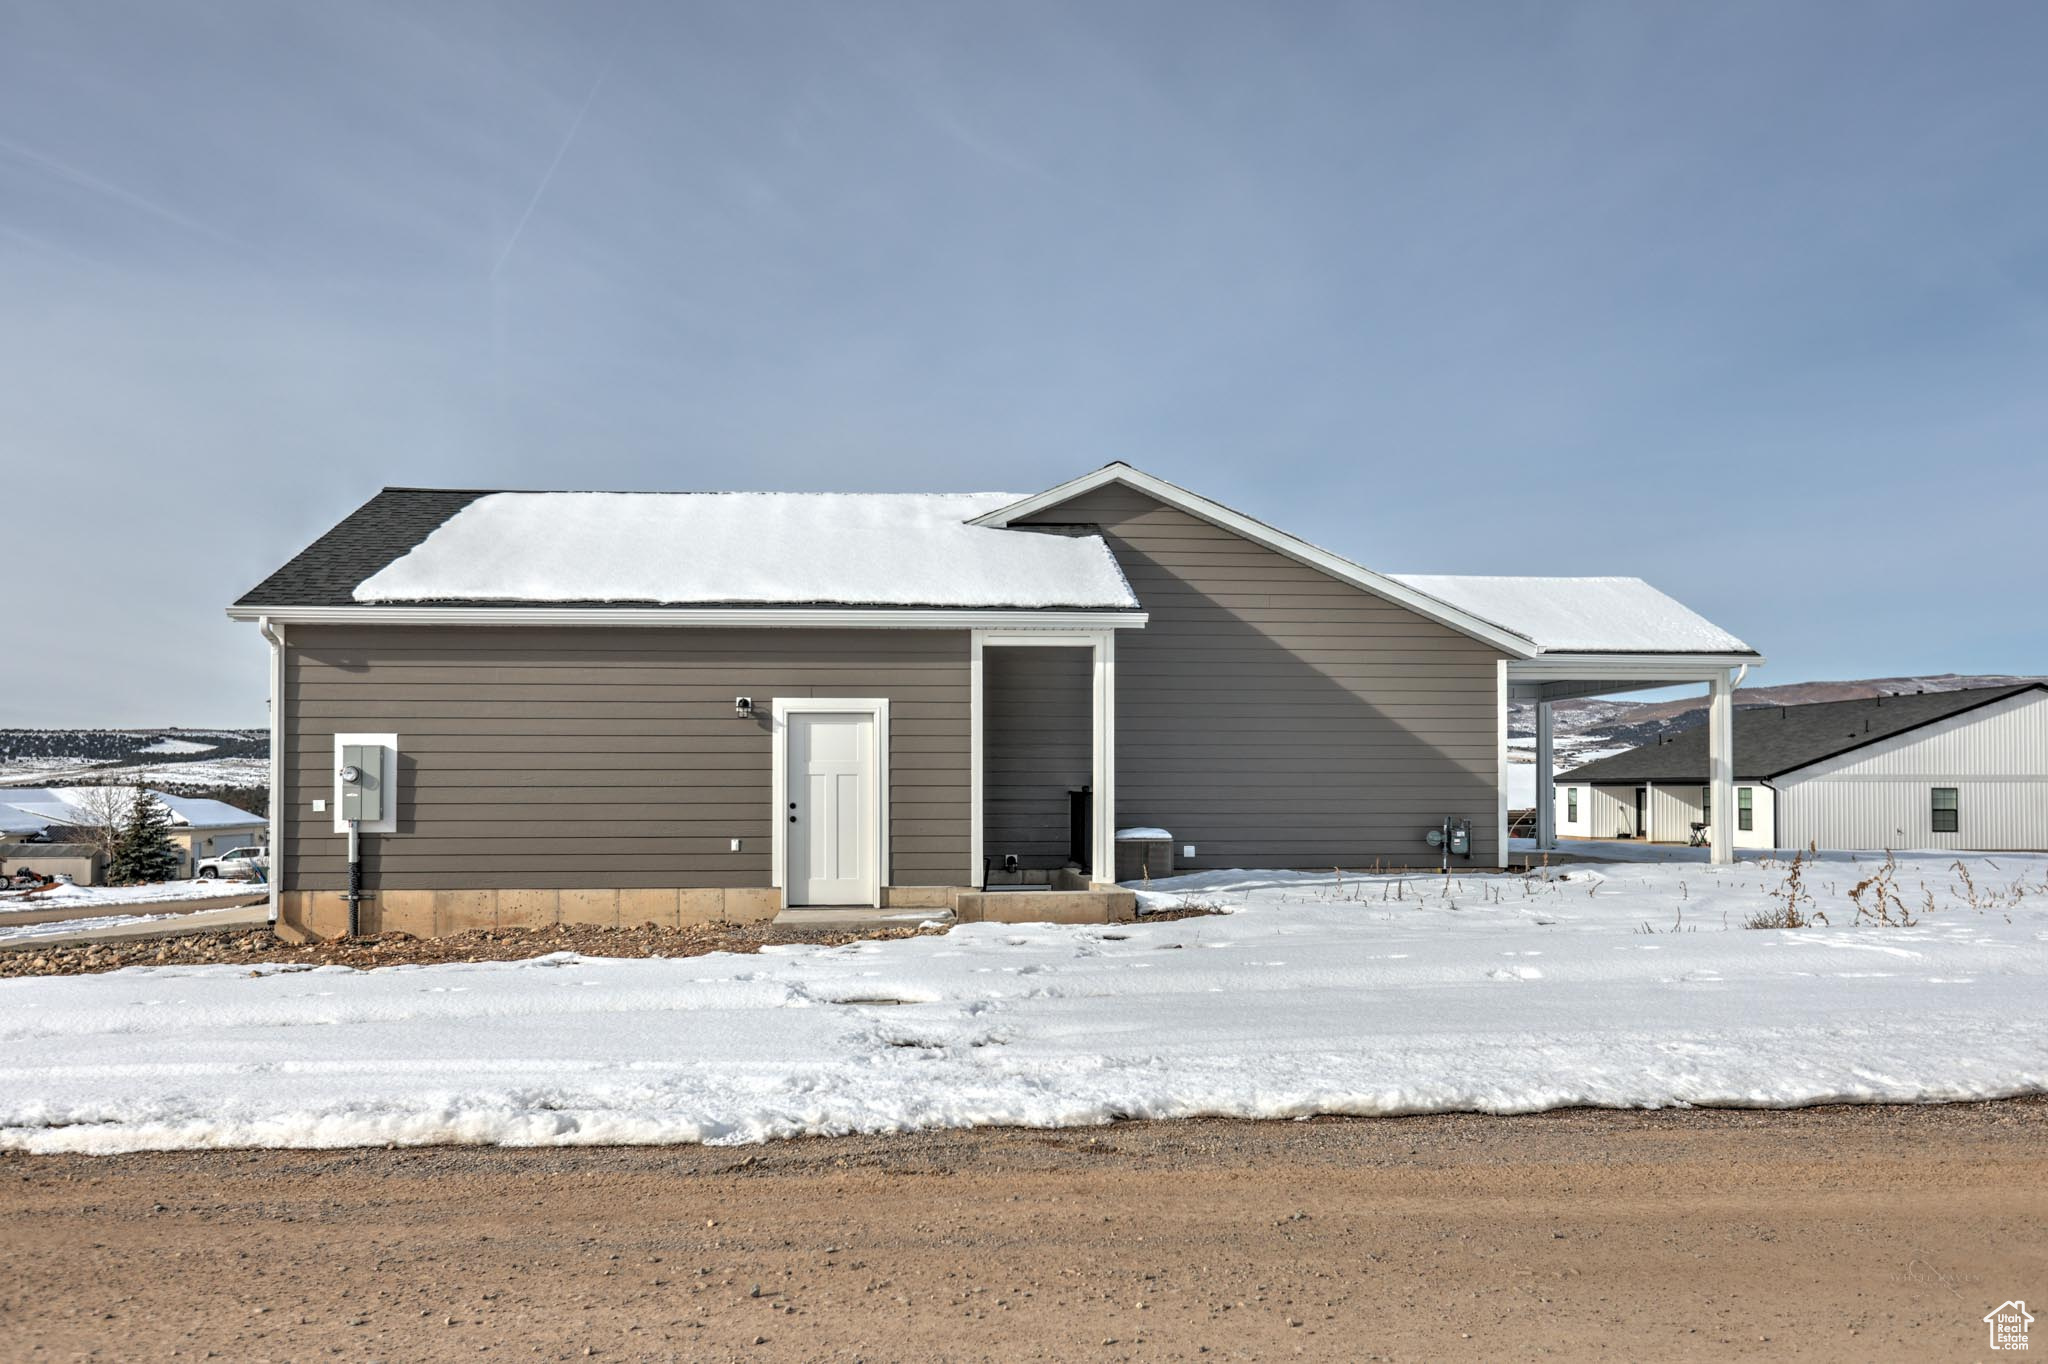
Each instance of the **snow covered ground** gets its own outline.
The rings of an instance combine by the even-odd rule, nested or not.
[[[32,900],[0,900],[0,924],[4,924],[10,912],[158,903],[260,893],[265,887],[251,880],[186,879],[138,885],[116,886],[60,886],[36,895]]]
[[[1849,891],[1879,864],[1827,858],[1805,876],[1826,926],[1791,931],[1742,928],[1787,878],[1783,865],[1611,864],[1532,878],[1208,873],[1152,884],[1152,903],[1216,903],[1232,914],[1129,926],[963,925],[940,937],[671,960],[597,959],[561,954],[529,961],[378,969],[158,968],[0,983],[0,1148],[92,1152],[224,1145],[736,1143],[796,1135],[988,1124],[1075,1125],[1129,1116],[1392,1114],[1450,1110],[1524,1112],[1562,1106],[1795,1105],[1819,1102],[1985,1098],[2048,1090],[2048,857],[1901,856],[1894,877],[1916,927],[1858,927]]]
[[[1538,782],[1535,764],[1535,741],[1533,737],[1510,737],[1509,742],[1509,763],[1505,774],[1509,809],[1514,810],[1534,809]],[[1582,765],[1630,750],[1596,738],[1575,736],[1559,736],[1553,756],[1553,771],[1562,774]]]
[[[117,914],[29,923],[8,923],[8,915],[0,914],[0,944],[14,944],[41,939],[65,937],[112,928],[124,928],[134,925],[176,919],[185,916],[174,914]]]
[[[122,908],[259,893],[264,887],[249,881],[187,880],[139,886],[103,887],[62,886],[25,901],[11,898],[0,900],[0,943],[84,932],[97,929],[170,918],[176,915],[120,912]],[[104,907],[109,911],[106,915],[78,917],[39,923],[22,922],[28,917],[52,910],[87,910]]]

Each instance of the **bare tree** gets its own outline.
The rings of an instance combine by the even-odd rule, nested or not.
[[[73,812],[61,835],[63,841],[89,846],[105,864],[110,865],[135,801],[138,788],[109,784],[72,788],[67,794],[66,803]]]

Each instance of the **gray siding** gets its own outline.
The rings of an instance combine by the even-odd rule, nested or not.
[[[346,887],[345,839],[309,803],[330,794],[335,732],[396,731],[400,741],[399,832],[367,838],[368,884],[385,889],[764,887],[771,883],[771,699],[778,696],[885,696],[891,701],[891,885],[963,885],[970,851],[968,806],[969,634],[965,631],[300,626],[288,631],[285,728],[286,890],[332,890]],[[762,714],[752,723],[734,718],[737,695],[751,695]]]
[[[1495,649],[1132,490],[1113,484],[1046,510],[1031,520],[1044,525],[1092,524],[1101,527],[1150,617],[1148,628],[1118,635],[1118,825],[1161,825],[1200,850],[1188,869],[1357,867],[1379,861],[1417,866],[1430,859],[1420,835],[1448,813],[1474,821],[1474,867],[1497,864],[1498,712]]]
[[[986,647],[983,660],[984,748],[984,853],[994,860],[1015,852],[1026,869],[1059,868],[1069,857],[1069,791],[1091,784],[1093,763],[1092,736],[1093,658],[1088,649],[1031,647]]]

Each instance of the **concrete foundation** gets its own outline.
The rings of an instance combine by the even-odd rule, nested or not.
[[[474,929],[538,928],[558,923],[632,927],[647,924],[670,928],[709,923],[751,923],[772,920],[781,909],[781,891],[771,888],[634,888],[610,889],[390,890],[375,892],[360,905],[359,923],[362,933],[404,932],[420,938],[446,936]],[[292,891],[281,894],[276,932],[287,941],[331,940],[346,935],[349,906],[339,891]]]
[[[360,906],[359,925],[363,935],[400,931],[421,938],[451,935],[476,929],[540,928],[559,923],[631,927],[647,924],[670,928],[713,923],[759,923],[784,915],[849,914],[862,921],[918,910],[951,911],[957,922],[1126,923],[1136,918],[1135,893],[1061,874],[1054,889],[1035,891],[982,891],[957,887],[884,887],[882,910],[784,910],[779,888],[706,888],[387,890],[372,893]],[[342,891],[288,891],[281,895],[276,933],[287,941],[332,940],[346,935],[349,909]]]

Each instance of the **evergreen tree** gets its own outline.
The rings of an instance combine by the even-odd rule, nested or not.
[[[152,792],[138,791],[110,861],[108,877],[114,885],[166,881],[177,873],[182,859],[178,849],[169,836],[170,812]]]

